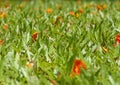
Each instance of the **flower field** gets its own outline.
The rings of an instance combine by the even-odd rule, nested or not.
[[[15,0],[0,0],[0,85],[120,85],[120,0]]]

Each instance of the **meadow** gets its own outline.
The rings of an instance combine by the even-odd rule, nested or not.
[[[15,0],[17,1],[11,0],[0,0],[0,85],[120,85],[120,25],[120,0]]]

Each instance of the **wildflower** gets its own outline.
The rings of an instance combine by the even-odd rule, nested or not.
[[[33,66],[35,64],[32,62],[27,62],[26,66],[29,68]]]
[[[102,8],[100,5],[97,5],[97,9],[99,12]]]
[[[3,40],[0,40],[0,45],[1,45],[5,42]]]
[[[38,36],[38,32],[34,32],[32,35],[32,38],[35,42]]]
[[[69,15],[70,15],[74,16],[75,14],[75,12],[71,11],[70,10]]]
[[[5,18],[6,17],[6,13],[5,12],[1,12],[0,15],[1,18]]]
[[[120,34],[117,34],[115,38],[116,39],[116,43],[119,43],[120,45]]]
[[[3,29],[7,30],[8,29],[8,25],[6,24],[4,24],[3,27]]]
[[[80,68],[86,69],[86,67],[85,63],[81,60],[76,59],[75,58],[74,63],[72,70],[72,74],[69,76],[75,75],[73,74],[79,75],[80,73]]]
[[[116,42],[113,46],[116,47],[118,43],[119,45],[120,43],[120,34],[117,34],[115,38]]]
[[[49,8],[45,11],[48,13],[52,13],[54,11],[50,8]]]
[[[83,13],[83,9],[81,7],[79,10],[80,13]]]

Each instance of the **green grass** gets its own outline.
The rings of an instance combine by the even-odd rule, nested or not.
[[[71,1],[67,0],[63,1],[59,0],[33,0],[25,2],[23,1],[8,1],[0,2],[0,13],[4,11],[6,15],[5,19],[0,17],[0,40],[4,40],[4,43],[0,45],[0,85],[51,85],[53,80],[56,82],[52,85],[120,85],[120,45],[114,46],[115,42],[115,37],[120,31],[120,2],[115,1],[113,2],[107,1],[109,0],[99,2],[93,1],[88,2],[86,1],[82,1],[81,4],[78,4],[77,1]],[[85,62],[87,68],[86,70],[82,69],[80,75],[77,75],[71,78],[70,75],[72,70],[73,62],[76,58],[81,60]],[[106,8],[99,11],[95,8],[98,4],[103,5],[101,4],[106,4]],[[32,36],[33,32],[38,32],[38,36],[36,41],[33,41]],[[79,15],[78,17],[69,15],[70,10],[76,12],[74,13]],[[25,66],[28,62],[32,62],[34,65],[30,67]],[[52,13],[48,13],[45,11],[49,8],[53,9]],[[79,13],[78,11],[79,7],[83,9],[83,13]],[[4,24],[8,25],[7,30],[3,29]],[[104,46],[108,51],[106,53],[103,49]],[[5,9],[5,5],[9,5],[9,7]],[[63,17],[59,19],[56,18],[59,16]],[[20,7],[21,3],[24,6]]]

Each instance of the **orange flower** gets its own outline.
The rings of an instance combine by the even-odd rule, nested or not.
[[[68,13],[73,16],[75,15],[75,12],[71,11]]]
[[[38,36],[38,32],[34,32],[32,35],[32,38],[35,42]]]
[[[79,10],[80,13],[83,13],[83,9],[81,7]]]
[[[79,75],[80,73],[80,68],[86,69],[86,67],[85,63],[81,60],[76,59],[75,58],[74,63],[72,70],[72,73],[75,74]]]
[[[49,8],[45,11],[48,13],[52,13],[54,11],[50,8]]]
[[[1,12],[0,15],[1,18],[5,18],[6,17],[6,13],[5,12]]]
[[[97,9],[99,12],[102,8],[100,5],[97,5]]]
[[[4,24],[3,27],[3,29],[7,30],[8,29],[8,25],[6,24]]]
[[[1,45],[5,42],[3,40],[0,40],[0,45]]]
[[[29,68],[33,66],[35,64],[32,62],[27,62],[26,66]]]

